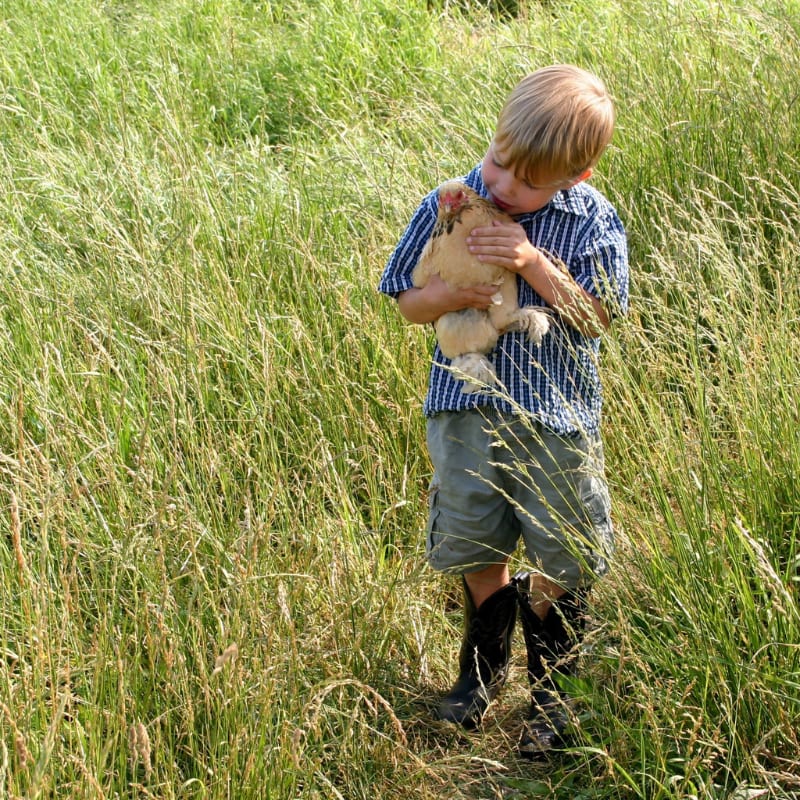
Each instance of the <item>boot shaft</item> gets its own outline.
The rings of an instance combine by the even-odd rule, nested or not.
[[[582,639],[585,626],[585,590],[568,591],[553,601],[546,615],[542,620],[532,609],[529,582],[523,582],[519,592],[520,604],[520,620],[527,652],[528,675],[532,686],[545,682],[552,686],[555,675],[573,675],[579,645]]]
[[[441,701],[436,713],[439,719],[459,724],[470,730],[479,725],[487,708],[505,683],[508,673],[512,637],[519,603],[517,585],[513,582],[495,592],[477,610],[467,584],[464,580],[464,634],[459,657],[459,677],[450,691]]]
[[[462,579],[465,603],[464,608],[464,634],[459,659],[459,666],[462,674],[474,671],[478,679],[487,684],[497,681],[501,673],[503,681],[510,657],[512,638],[517,616],[519,597],[517,585],[513,581],[495,592],[476,609],[466,581]]]

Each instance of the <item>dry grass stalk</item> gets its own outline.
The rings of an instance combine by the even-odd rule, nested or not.
[[[2,710],[8,724],[13,732],[14,738],[14,748],[20,769],[25,770],[30,765],[32,758],[24,736],[17,726],[15,719],[10,709],[4,702],[0,701],[0,709]]]
[[[10,496],[10,508],[12,544],[18,569],[18,579],[21,586],[24,586],[27,573],[27,566],[21,542],[21,525],[18,501],[15,493],[11,489]]]

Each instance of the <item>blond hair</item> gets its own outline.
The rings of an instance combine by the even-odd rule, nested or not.
[[[534,184],[544,175],[552,178],[575,179],[596,164],[612,137],[615,119],[613,103],[602,81],[591,73],[572,65],[554,65],[537,70],[523,78],[512,91],[499,115],[494,142],[503,154],[503,163]]]

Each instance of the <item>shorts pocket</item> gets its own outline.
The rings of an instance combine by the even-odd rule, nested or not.
[[[595,474],[583,475],[579,482],[579,495],[594,533],[594,539],[592,553],[595,560],[595,570],[598,575],[604,574],[608,567],[607,562],[613,555],[615,547],[613,526],[611,518],[611,504],[608,486],[603,478]]]
[[[428,552],[431,552],[433,534],[436,529],[436,520],[439,515],[439,482],[434,474],[431,484],[428,488],[428,523],[426,529],[426,540],[428,544]]]
[[[429,487],[428,496],[428,519],[426,529],[426,549],[429,560],[435,560],[435,552],[438,548],[439,544],[436,534],[436,523],[440,514],[439,505],[439,482],[435,474]]]

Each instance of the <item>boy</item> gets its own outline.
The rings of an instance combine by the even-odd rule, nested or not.
[[[520,754],[533,758],[561,744],[567,724],[560,677],[572,673],[581,636],[586,593],[594,578],[603,574],[614,543],[599,431],[602,397],[597,365],[600,335],[629,304],[626,233],[615,211],[603,196],[585,183],[613,135],[614,106],[600,79],[572,65],[554,65],[529,74],[513,90],[499,116],[496,131],[483,161],[461,180],[513,217],[515,223],[474,228],[468,240],[470,250],[482,260],[516,271],[520,306],[539,305],[551,310],[553,322],[541,345],[533,345],[520,333],[504,333],[491,355],[501,388],[468,394],[440,350],[435,348],[425,404],[428,448],[433,466],[427,546],[429,563],[435,570],[462,575],[465,604],[464,634],[459,659],[460,676],[438,707],[437,718],[475,728],[507,677],[512,630],[519,610],[527,652],[532,705],[520,741]],[[454,291],[435,275],[424,288],[414,288],[410,275],[435,224],[437,206],[435,190],[422,201],[386,267],[378,289],[397,299],[400,312],[411,323],[430,324],[445,312],[468,308],[488,309],[497,287],[482,285]],[[510,576],[509,562],[520,538],[536,570]]]

